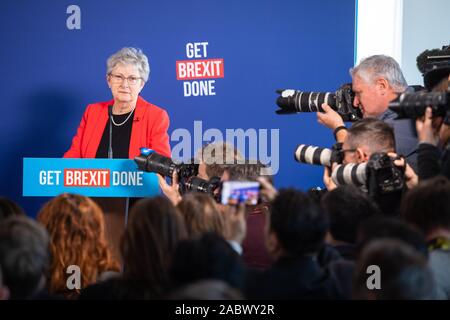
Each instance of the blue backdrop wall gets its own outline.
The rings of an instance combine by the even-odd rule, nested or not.
[[[176,129],[184,128],[192,133],[192,150],[196,141],[205,137],[194,136],[194,121],[201,121],[202,132],[215,127],[225,135],[226,129],[255,130],[258,143],[268,144],[271,161],[279,160],[276,186],[293,186],[303,189],[322,184],[322,168],[296,164],[293,159],[293,152],[298,143],[328,146],[333,142],[330,132],[318,124],[314,114],[279,116],[275,114],[275,89],[286,88],[320,91],[333,91],[343,83],[351,81],[347,71],[354,63],[355,0],[334,1],[330,0],[303,0],[153,1],[135,0],[126,2],[109,0],[40,1],[4,0],[0,2],[0,71],[0,87],[2,118],[0,129],[1,145],[0,194],[18,201],[33,217],[46,198],[22,198],[22,157],[60,157],[68,149],[87,103],[110,100],[111,96],[105,80],[106,58],[124,46],[140,47],[148,56],[151,68],[150,79],[141,93],[145,99],[166,109],[171,119],[172,148],[178,143],[174,133],[181,133]],[[211,79],[214,95],[187,96],[184,87],[204,83],[205,79],[183,81],[177,79],[176,62],[190,59],[186,50],[187,43],[201,43],[198,59],[223,59],[223,77]],[[270,141],[262,135],[265,129]],[[278,155],[270,154],[270,150],[278,151]]]

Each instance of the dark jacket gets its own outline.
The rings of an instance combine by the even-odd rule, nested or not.
[[[261,299],[296,300],[300,299],[307,300],[319,300],[342,299],[343,295],[339,289],[336,280],[332,277],[330,273],[322,269],[314,256],[304,256],[295,257],[284,257],[279,259],[266,271],[258,274],[254,273],[248,276],[246,288],[246,295],[248,299]]]
[[[429,179],[440,174],[450,178],[450,153],[447,149],[442,152],[435,146],[431,144],[425,143],[420,143],[418,149],[418,169],[417,173],[420,180],[424,180]]]

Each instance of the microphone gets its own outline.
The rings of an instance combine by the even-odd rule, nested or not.
[[[109,126],[109,141],[108,154],[108,158],[111,159],[113,158],[112,141],[112,105],[110,105],[108,106],[108,110]]]

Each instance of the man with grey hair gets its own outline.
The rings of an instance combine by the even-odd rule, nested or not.
[[[409,119],[396,120],[397,115],[388,108],[390,102],[395,99],[402,93],[406,91],[413,91],[413,89],[408,87],[398,63],[391,57],[384,55],[374,55],[362,60],[356,67],[349,70],[352,77],[352,88],[355,94],[353,105],[360,108],[364,118],[377,118],[389,124],[394,130],[397,149],[397,152],[405,156],[409,164],[415,169],[416,167],[417,157],[416,153],[418,141],[414,123]],[[322,106],[325,112],[317,114],[318,121],[334,131],[337,142],[343,142],[347,134],[345,127],[343,120],[330,106],[323,104]]]

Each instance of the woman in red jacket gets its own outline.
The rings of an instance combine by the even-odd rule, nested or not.
[[[133,48],[124,48],[107,59],[107,83],[112,92],[113,100],[88,105],[82,119],[76,134],[72,141],[70,149],[64,154],[65,158],[109,158],[110,130],[112,124],[112,158],[133,158],[139,155],[141,146],[150,148],[163,155],[171,157],[169,139],[167,132],[169,125],[169,118],[166,111],[146,101],[139,95],[148,79],[150,70],[147,57],[141,50]],[[111,108],[111,121],[109,121],[109,108]]]

